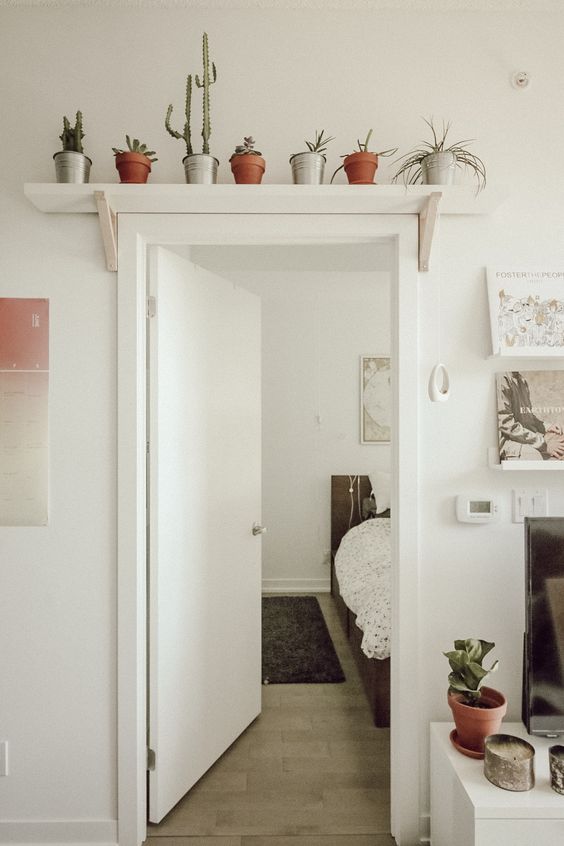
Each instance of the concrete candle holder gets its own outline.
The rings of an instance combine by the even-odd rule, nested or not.
[[[511,735],[501,734],[495,734],[486,738],[484,746],[485,750],[484,761],[484,774],[489,781],[502,789],[514,791],[526,791],[532,789],[535,783],[534,768],[534,759],[535,751],[532,745],[523,739]]]

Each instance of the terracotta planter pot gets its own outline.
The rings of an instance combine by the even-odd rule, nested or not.
[[[507,702],[504,695],[492,688],[482,687],[482,695],[479,701],[482,707],[469,706],[462,702],[463,695],[458,693],[448,693],[448,700],[456,727],[458,745],[464,749],[483,755],[484,751],[484,741],[487,736],[498,733],[504,716],[507,710]]]
[[[347,156],[344,160],[344,168],[350,185],[351,184],[373,184],[374,178],[378,165],[378,155],[370,152],[356,152]]]
[[[141,184],[146,183],[149,174],[151,170],[151,162],[149,158],[142,154],[129,151],[115,155],[115,164],[120,176],[120,183],[132,183]]]
[[[249,154],[233,155],[230,160],[231,168],[236,184],[260,184],[265,170],[265,161],[261,156]]]

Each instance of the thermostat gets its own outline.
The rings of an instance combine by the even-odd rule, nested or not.
[[[490,497],[485,497],[462,495],[456,497],[456,512],[457,518],[460,522],[477,523],[488,523],[495,522],[498,518],[498,500]]]

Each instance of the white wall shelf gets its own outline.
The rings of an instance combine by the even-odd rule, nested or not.
[[[559,472],[564,471],[564,460],[562,461],[514,460],[499,461],[499,451],[495,446],[488,448],[488,464],[489,468],[494,470],[511,471]]]
[[[564,348],[559,348],[552,351],[547,351],[546,349],[531,347],[527,348],[523,347],[519,351],[515,351],[504,349],[498,352],[489,355],[489,359],[517,359],[521,360],[530,358],[551,360],[564,358]]]
[[[207,213],[248,214],[418,214],[420,223],[419,271],[428,271],[432,243],[439,214],[456,215],[490,214],[502,202],[488,191],[477,194],[471,186],[376,185],[359,186],[341,185],[246,185],[224,184],[215,185],[155,184],[146,185],[26,183],[24,193],[38,210],[48,213],[99,213],[108,270],[117,270],[117,234],[116,217],[120,214],[152,213],[157,214],[203,214]]]

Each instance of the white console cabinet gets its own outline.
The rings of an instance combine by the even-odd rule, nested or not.
[[[462,755],[452,745],[449,738],[453,723],[431,723],[431,846],[564,846],[564,797],[551,790],[548,760],[548,747],[561,741],[529,736],[521,723],[503,723],[501,732],[527,739],[535,748],[535,786],[531,791],[513,792],[498,788],[487,780],[483,772],[483,760],[476,760]]]

